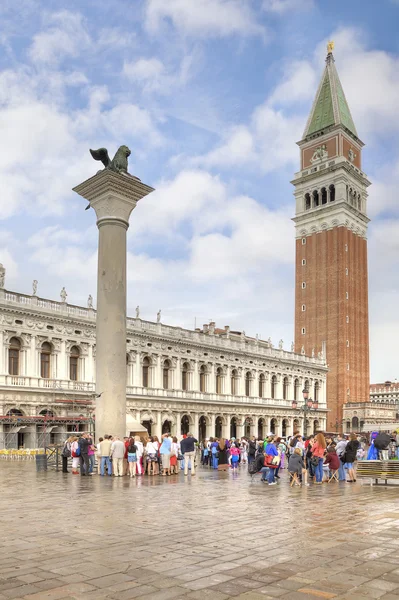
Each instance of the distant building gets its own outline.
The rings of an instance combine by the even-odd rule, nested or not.
[[[338,75],[330,45],[324,70],[302,139],[298,144],[300,148],[300,170],[292,182],[295,187],[296,209],[295,219],[296,245],[295,349],[303,348],[306,355],[322,351],[324,342],[329,370],[327,378],[328,429],[333,430],[342,423],[344,403],[367,403],[369,399],[369,337],[368,304],[367,231],[369,219],[367,215],[367,189],[370,183],[362,170],[361,159],[363,143],[359,138]]]
[[[229,327],[218,329],[213,322],[194,331],[128,317],[127,322],[126,357],[127,381],[126,395],[129,414],[135,421],[144,425],[151,434],[160,436],[167,431],[179,436],[190,431],[199,439],[211,436],[240,437],[244,435],[264,436],[271,431],[282,436],[292,434],[294,430],[303,430],[303,412],[291,406],[294,399],[302,406],[302,389],[306,388],[313,399],[318,401],[319,408],[307,414],[307,432],[325,428],[327,412],[325,394],[327,367],[323,357],[308,357],[283,349],[282,340],[276,349],[270,342],[248,337],[242,332],[232,332]],[[0,284],[0,447],[37,447],[50,442],[60,442],[70,433],[93,429],[95,398],[96,313],[91,300],[87,308],[38,297],[35,290],[33,296],[6,290]]]
[[[399,386],[398,382],[385,381],[384,383],[370,384],[370,395],[369,402],[365,403],[348,403],[344,405],[343,412],[343,431],[346,432],[354,431],[358,432],[371,429],[373,425],[379,426],[386,424],[388,430],[397,427],[399,419]]]

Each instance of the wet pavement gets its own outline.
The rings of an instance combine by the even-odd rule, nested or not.
[[[54,472],[36,473],[34,463],[1,461],[0,466],[0,600],[22,598],[27,600],[108,599],[122,600],[139,599],[153,600],[206,599],[264,600],[274,598],[297,600],[324,598],[351,599],[377,598],[399,600],[399,485],[390,487],[337,483],[306,488],[290,488],[283,472],[280,484],[271,488],[259,482],[259,477],[252,483],[244,468],[238,474],[199,470],[195,476],[145,477],[135,480],[94,476],[85,478]]]

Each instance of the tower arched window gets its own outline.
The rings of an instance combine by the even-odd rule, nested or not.
[[[314,190],[312,195],[313,197],[313,207],[318,207],[319,205],[319,192],[316,190]]]
[[[79,380],[78,379],[78,364],[79,360],[80,352],[79,348],[76,345],[71,348],[69,361],[70,371],[70,380],[75,381]]]
[[[168,359],[164,361],[163,368],[163,388],[165,389],[169,389],[170,383],[170,370],[171,364],[169,360]]]
[[[321,203],[322,205],[327,204],[327,191],[325,187],[324,186],[321,190]]]
[[[261,398],[265,397],[264,396],[265,376],[264,375],[262,372],[259,377],[259,397]]]
[[[150,359],[146,356],[143,360],[142,373],[143,383],[143,387],[148,389],[149,385],[149,379]]]
[[[251,388],[251,374],[249,371],[246,373],[245,380],[245,394],[248,398],[250,396]]]
[[[335,187],[332,183],[329,187],[330,197],[330,202],[336,201],[335,200]]]
[[[305,210],[309,210],[311,207],[311,198],[309,193],[306,193],[305,196]]]
[[[51,354],[52,349],[50,343],[44,342],[41,347],[40,360],[40,373],[42,378],[50,378]]]
[[[187,391],[188,389],[188,367],[189,367],[187,362],[184,362],[182,366],[182,390]]]
[[[238,374],[237,370],[234,369],[231,374],[231,394],[234,396],[238,395],[237,394],[237,390]]]
[[[284,377],[283,382],[283,399],[286,400],[288,399],[288,377]]]
[[[8,350],[9,368],[9,375],[19,375],[19,366],[20,350],[21,346],[20,342],[17,338],[13,337],[10,341],[9,352]]]
[[[277,388],[277,376],[275,375],[273,375],[271,379],[271,398],[274,399],[276,398]]]
[[[220,367],[218,367],[216,373],[216,392],[217,394],[221,394],[222,392],[222,368]]]
[[[295,378],[294,383],[294,400],[298,401],[299,399],[299,387],[300,387],[299,383],[299,379],[297,378]]]
[[[202,365],[200,369],[200,390],[201,392],[205,392],[206,390],[206,369],[205,365]]]

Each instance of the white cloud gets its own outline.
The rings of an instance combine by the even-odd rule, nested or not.
[[[257,22],[256,15],[252,12],[250,4],[247,0],[196,0],[192,2],[185,0],[147,0],[146,13],[146,26],[150,32],[157,32],[164,21],[171,21],[176,29],[187,35],[204,37],[208,36],[225,37],[233,34],[248,35],[264,35],[266,30]]]
[[[90,45],[91,41],[84,24],[83,18],[81,14],[63,10],[50,16],[47,29],[35,35],[29,53],[32,60],[37,63],[43,63],[52,65],[56,64],[66,57],[76,57]]]
[[[137,84],[143,93],[157,92],[161,94],[168,94],[174,92],[177,88],[186,84],[190,78],[190,74],[193,61],[193,56],[188,54],[182,59],[178,68],[174,71],[168,71],[162,61],[157,58],[141,58],[136,61],[129,62],[125,62],[123,68],[123,74],[131,81]]]
[[[232,127],[221,144],[207,154],[188,159],[190,164],[208,167],[223,168],[241,166],[248,166],[251,170],[256,169],[266,173],[291,164],[294,169],[298,161],[298,152],[295,142],[300,139],[303,122],[303,117],[290,117],[265,103],[254,110],[248,126],[243,125]]]
[[[284,15],[288,12],[309,10],[315,7],[315,0],[263,0],[262,7],[266,12],[275,13],[279,15]]]

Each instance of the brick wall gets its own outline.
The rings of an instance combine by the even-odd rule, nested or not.
[[[346,402],[367,402],[369,398],[369,346],[368,313],[367,248],[367,242],[344,227],[338,227],[306,237],[306,244],[302,244],[302,239],[296,239],[296,298],[295,321],[295,346],[298,353],[303,345],[308,356],[314,347],[316,352],[321,351],[322,341],[326,341],[327,362],[330,369],[327,379],[328,429],[335,430],[337,420],[342,421],[342,405]],[[306,282],[306,288],[302,290],[302,282]],[[306,265],[302,265],[302,259],[306,259]],[[302,305],[306,305],[306,310],[302,312]],[[304,327],[306,334],[301,334]]]

